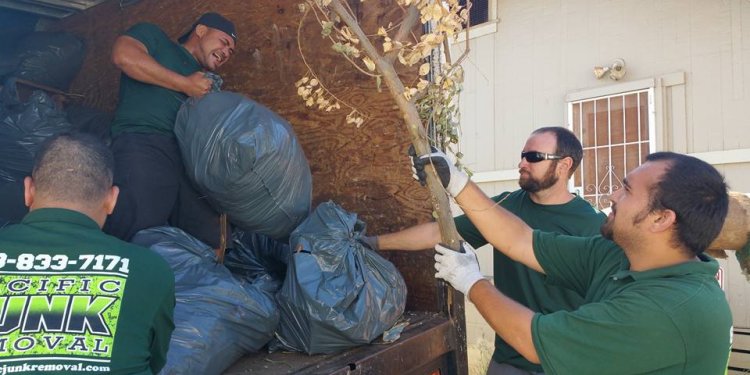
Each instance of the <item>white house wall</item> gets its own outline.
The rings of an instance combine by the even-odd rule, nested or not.
[[[462,128],[461,150],[465,156],[464,161],[476,174],[483,188],[492,195],[515,187],[516,170],[522,145],[530,132],[540,126],[567,125],[566,95],[635,81],[654,80],[657,92],[656,119],[658,149],[690,153],[714,163],[726,176],[732,190],[750,192],[750,0],[556,0],[499,0],[494,5],[497,16],[495,32],[470,39],[470,53],[465,65],[465,89],[461,98]],[[617,58],[625,59],[627,75],[617,83],[605,77],[597,81],[592,72],[594,66],[608,66]],[[735,324],[750,326],[747,313],[738,314],[737,308],[746,304],[736,296],[747,295],[747,282],[733,281],[727,290],[735,312]],[[483,269],[491,272],[491,254],[484,250],[482,254]],[[465,42],[453,43],[452,55],[457,58],[465,47]],[[741,280],[733,268],[726,277]],[[673,86],[667,82],[678,76],[683,81]]]

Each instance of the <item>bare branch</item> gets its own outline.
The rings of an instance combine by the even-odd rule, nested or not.
[[[415,5],[412,5],[407,9],[405,18],[402,20],[400,28],[394,37],[393,40],[400,42],[404,42],[409,35],[411,35],[412,31],[417,24],[419,20],[419,12]],[[397,57],[398,53],[398,49],[396,49],[387,53],[385,58],[388,62],[392,64]]]
[[[377,68],[382,74],[384,81],[401,112],[416,151],[420,155],[424,155],[430,152],[427,136],[415,104],[413,100],[407,100],[404,94],[405,88],[399,77],[392,63],[380,54],[367,37],[357,22],[346,9],[340,0],[332,0],[330,6],[349,27],[360,40],[361,46],[365,53],[374,61]],[[448,198],[437,175],[431,166],[428,166],[427,181],[428,187],[431,193],[433,206],[441,232],[442,241],[455,250],[459,250],[459,239],[451,213]],[[404,22],[403,28],[408,22]]]

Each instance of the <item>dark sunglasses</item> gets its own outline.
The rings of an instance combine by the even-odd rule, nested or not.
[[[521,158],[523,159],[525,158],[527,162],[532,163],[537,163],[546,160],[556,160],[565,158],[565,156],[546,153],[534,151],[521,152]]]

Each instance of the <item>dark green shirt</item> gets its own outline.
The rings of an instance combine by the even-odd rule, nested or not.
[[[572,235],[591,236],[599,233],[599,228],[606,218],[604,214],[594,208],[585,200],[577,196],[567,203],[558,205],[540,205],[532,201],[526,191],[520,189],[511,193],[507,192],[493,198],[494,202],[501,201],[500,205],[522,219],[532,228]],[[546,284],[544,275],[514,261],[496,249],[493,256],[495,287],[504,294],[536,312],[548,313],[560,310],[572,310],[583,304],[583,296],[566,288]],[[541,372],[542,367],[528,361],[496,334],[493,360],[499,363],[507,363],[519,368]],[[488,243],[466,216],[459,216],[455,220],[459,234],[474,247],[482,246]]]
[[[174,276],[166,262],[155,253],[104,234],[92,219],[76,211],[48,208],[31,211],[20,224],[0,229],[0,364],[14,368],[14,373],[85,373],[148,374],[157,373],[164,365],[173,325],[174,293]]]
[[[585,296],[586,303],[574,311],[560,311],[549,314],[536,314],[532,321],[532,335],[534,344],[546,374],[551,375],[559,374],[594,375],[605,374],[716,375],[725,373],[730,350],[732,318],[727,301],[715,278],[718,267],[716,260],[702,254],[699,261],[640,272],[629,271],[630,264],[626,256],[616,244],[601,237],[573,237],[535,231],[533,237],[535,255],[551,282],[571,288]]]
[[[182,104],[188,98],[185,94],[158,86],[140,82],[122,73],[120,80],[119,100],[112,127],[112,134],[116,135],[123,132],[172,134],[177,113]],[[123,34],[134,38],[144,44],[148,51],[149,55],[166,68],[182,75],[187,76],[202,69],[199,63],[183,46],[172,41],[158,26],[147,23],[141,23],[133,26]]]

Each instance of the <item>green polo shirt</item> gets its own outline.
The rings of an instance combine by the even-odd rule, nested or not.
[[[138,81],[122,73],[120,79],[119,100],[112,126],[113,137],[123,132],[172,134],[177,113],[182,104],[187,98],[186,94]],[[149,55],[164,67],[182,75],[187,76],[202,69],[199,63],[183,46],[172,41],[158,26],[148,23],[141,23],[133,26],[124,33],[144,44],[148,51]]]
[[[600,227],[606,218],[604,214],[594,208],[585,200],[577,196],[566,204],[552,205],[541,205],[532,201],[526,191],[520,189],[510,193],[506,192],[491,199],[497,202],[501,201],[500,205],[520,218],[532,228],[565,234],[583,236],[591,236],[599,233]],[[494,282],[497,289],[507,296],[536,312],[548,313],[560,310],[572,310],[583,304],[583,296],[569,289],[546,283],[545,276],[509,258],[498,250],[493,252]],[[538,372],[542,372],[542,367],[527,360],[496,334],[493,360],[499,363],[507,363],[518,368]],[[475,248],[488,244],[486,240],[465,215],[455,218],[457,229],[460,235]]]
[[[155,374],[164,366],[173,325],[174,291],[174,276],[166,262],[155,253],[104,234],[92,219],[79,212],[63,209],[44,208],[35,210],[26,215],[21,223],[0,229],[0,366],[6,366],[15,373],[53,374],[70,373]]]
[[[586,303],[574,311],[560,311],[549,314],[536,314],[531,323],[533,342],[546,374],[609,374],[712,375],[725,373],[730,349],[732,318],[727,301],[715,278],[718,267],[716,260],[702,254],[699,261],[640,272],[629,271],[630,264],[624,253],[616,244],[601,237],[573,237],[535,231],[533,237],[535,255],[551,282],[576,290],[585,296]]]

